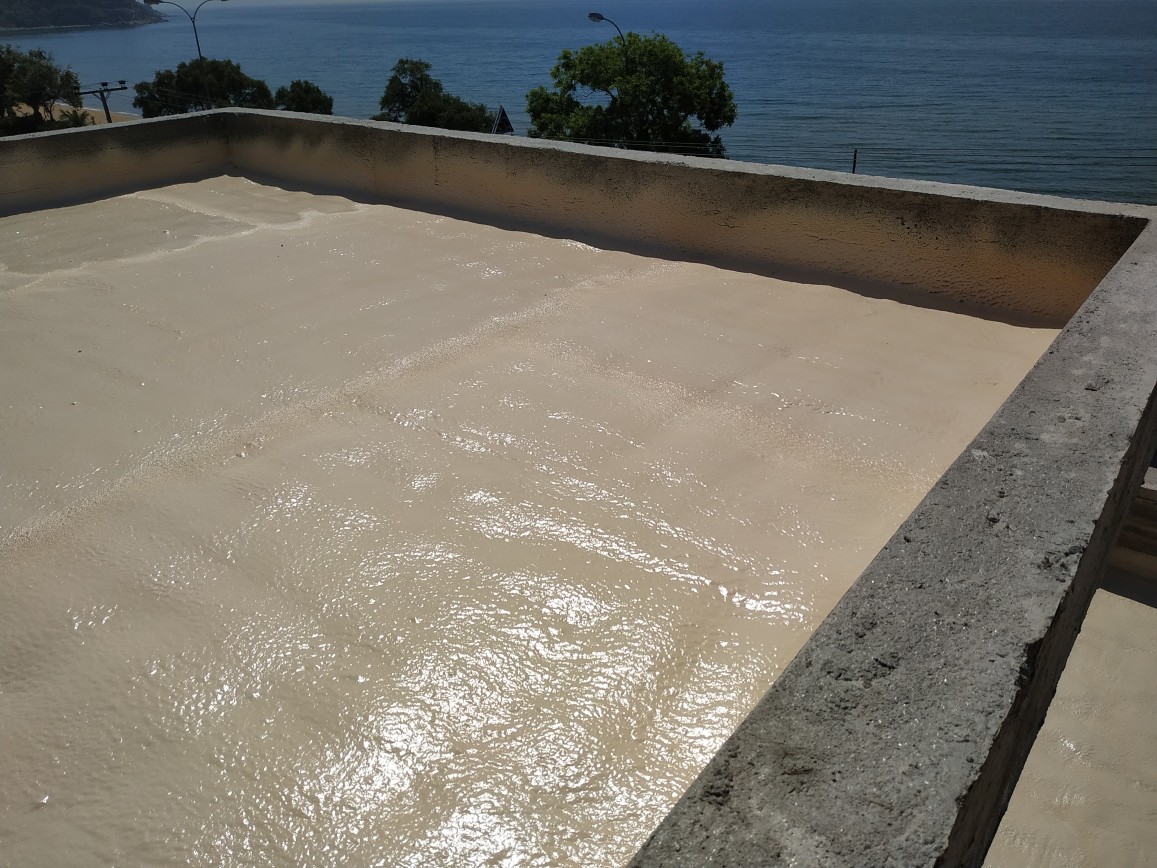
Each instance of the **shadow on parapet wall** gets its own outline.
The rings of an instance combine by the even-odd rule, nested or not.
[[[410,207],[581,240],[603,247],[704,262],[795,280],[830,283],[855,291],[1016,321],[1059,327],[1072,315],[1141,229],[1141,221],[1110,211],[1085,210],[1078,216],[1045,197],[1009,196],[1009,201],[993,201],[990,191],[565,144],[348,121],[305,122],[272,113],[244,113],[230,127],[231,156],[240,171],[355,195],[369,195]]]
[[[1142,230],[1144,209],[974,188],[636,152],[275,112],[225,110],[126,125],[0,140],[0,213],[39,208],[233,171],[244,175],[315,192],[336,192],[365,201],[383,202],[645,254],[692,260],[803,282],[828,283],[864,294],[1023,324],[1061,327]]]
[[[158,120],[99,126],[0,138],[0,216],[68,205],[180,182],[200,180],[225,173],[230,165],[226,128],[228,117],[211,113]]]
[[[983,859],[1044,714],[1128,506],[1157,445],[1157,353],[1157,228],[1149,223],[1157,209],[934,184],[645,154],[274,113],[222,111],[171,119],[0,140],[0,213],[33,210],[232,171],[280,183],[575,238],[616,248],[728,264],[763,273],[829,276],[829,282],[940,306],[973,307],[992,317],[1065,326],[1046,354],[892,538],[648,841],[634,862],[640,866],[760,865],[977,865]]]

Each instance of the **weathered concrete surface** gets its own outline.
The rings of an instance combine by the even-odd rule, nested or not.
[[[586,241],[598,246],[710,263],[789,279],[825,283],[920,304],[1054,327],[1063,325],[1142,229],[1144,208],[940,184],[664,155],[275,112],[225,110],[169,119],[16,138],[0,142],[0,214],[219,174],[227,166],[250,177]]]
[[[977,865],[983,858],[1044,715],[1123,515],[1157,443],[1153,404],[1157,360],[1150,350],[1157,336],[1157,227],[1149,227],[1134,244],[993,419],[894,536],[637,855],[634,866],[765,865]]]
[[[1068,319],[1140,230],[1140,222],[1116,206],[981,189],[638,152],[337,119],[303,119],[278,113],[238,112],[229,125],[231,155],[245,174],[271,173],[275,177],[355,195],[368,192],[398,204],[587,240],[595,245],[711,262],[791,278],[803,277],[888,294],[905,289],[924,302],[965,309],[976,307],[1059,328]]]
[[[229,113],[206,113],[130,123],[0,138],[0,216],[93,200],[128,192],[184,181],[198,180],[222,174],[228,164],[228,150],[224,130]]]

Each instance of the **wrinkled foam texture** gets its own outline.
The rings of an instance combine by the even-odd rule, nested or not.
[[[591,248],[587,245],[225,178],[0,220],[0,745],[0,849],[10,864],[378,864],[610,865],[628,859],[909,511],[1040,355],[1054,334],[904,305],[840,290]]]

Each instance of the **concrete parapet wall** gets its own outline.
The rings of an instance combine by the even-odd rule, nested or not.
[[[1148,227],[989,423],[931,490],[703,772],[631,864],[637,866],[764,865],[981,865],[1046,711],[1124,516],[1157,444],[1154,402],[1157,361],[1150,349],[1157,336],[1157,226]]]
[[[64,205],[187,180],[196,180],[222,174],[228,165],[228,148],[224,130],[228,115],[202,114],[155,121],[108,125],[59,132],[0,138],[0,215]]]
[[[1019,321],[1059,326],[1066,322],[1141,230],[1143,210],[992,190],[654,154],[274,112],[227,110],[161,120],[0,140],[0,214],[217,174],[227,167],[255,177],[586,240],[598,245],[698,260],[795,279],[828,282],[859,291]]]
[[[1010,318],[1065,326],[1053,346],[889,542],[635,858],[635,865],[975,865],[985,853],[1044,714],[1128,503],[1157,444],[1154,396],[1157,372],[1157,229],[1154,209],[961,187],[627,152],[264,112],[224,111],[160,121],[0,140],[0,214],[37,209],[231,171],[299,186],[578,238],[606,246],[725,264]]]
[[[240,170],[384,199],[409,206],[519,225],[568,236],[581,236],[596,244],[717,262],[737,268],[831,282],[868,292],[905,293],[909,299],[966,309],[981,308],[1002,316],[1058,326],[1067,321],[1139,232],[1143,221],[1093,203],[1074,211],[1072,201],[970,188],[634,152],[344,120],[306,120],[275,113],[240,112],[229,125],[231,154]]]

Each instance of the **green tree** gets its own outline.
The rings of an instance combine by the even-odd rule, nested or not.
[[[0,47],[0,134],[11,135],[81,125],[87,121],[87,115],[80,111],[82,104],[79,81],[75,73],[57,66],[46,52],[39,49],[23,52],[7,45]],[[60,111],[65,105],[72,110]]]
[[[445,92],[443,84],[430,75],[431,64],[421,60],[404,58],[397,60],[380,102],[381,113],[374,115],[372,119],[466,131],[491,132],[497,115],[481,103],[471,103],[457,96]]]
[[[274,96],[275,108],[287,111],[328,115],[332,115],[333,103],[333,98],[327,94],[317,85],[307,80],[294,80],[288,87],[284,86],[279,87]]]
[[[10,45],[0,46],[0,123],[4,126],[6,133],[10,134],[15,118],[24,113],[19,110],[27,108],[23,102],[14,95],[15,76],[17,68],[23,56],[23,52],[19,51]]]
[[[723,64],[709,59],[699,52],[689,58],[677,44],[660,34],[643,37],[631,31],[624,39],[586,46],[576,51],[564,50],[552,70],[553,90],[540,86],[527,93],[527,109],[533,124],[528,135],[645,150],[717,157],[725,157],[725,148],[716,131],[735,122],[737,110],[731,89],[725,82]]]
[[[246,75],[237,64],[229,60],[198,59],[178,64],[177,70],[157,70],[153,82],[140,82],[135,85],[136,96],[132,104],[140,110],[145,118],[227,107],[274,109],[274,98],[265,82]]]

